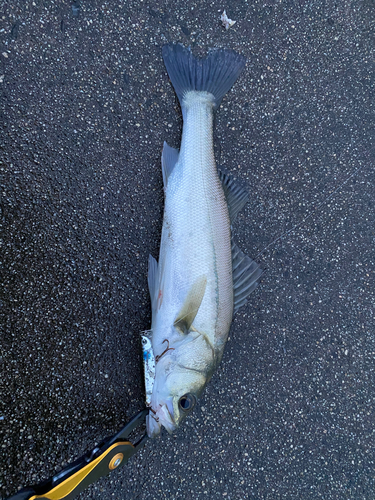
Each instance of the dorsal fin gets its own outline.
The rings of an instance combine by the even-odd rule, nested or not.
[[[202,275],[193,283],[179,312],[173,325],[182,333],[188,332],[197,314],[203,299],[206,288],[207,280],[206,276]]]
[[[257,263],[248,256],[244,254],[232,240],[232,255],[233,277],[234,299],[234,315],[238,310],[239,308],[246,303],[251,292],[257,287],[262,271]]]
[[[156,309],[156,305],[158,294],[158,265],[156,259],[149,255],[148,264],[148,284],[151,302],[153,316]]]
[[[177,149],[170,147],[165,141],[164,143],[162,153],[162,169],[164,189],[167,187],[168,179],[174,167],[178,160],[179,152]]]
[[[225,196],[226,196],[231,224],[232,225],[238,214],[248,201],[249,195],[245,189],[235,183],[232,178],[220,170],[218,170],[218,174],[221,181]]]

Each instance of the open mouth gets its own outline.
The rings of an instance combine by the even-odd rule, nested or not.
[[[170,412],[168,408],[167,404],[162,404],[156,410],[150,407],[150,412],[146,420],[147,428],[147,432],[149,437],[155,437],[160,434],[162,424],[166,428],[167,432],[171,434],[176,428],[176,425]]]

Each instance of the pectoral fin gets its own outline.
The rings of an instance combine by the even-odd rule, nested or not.
[[[207,278],[203,275],[197,279],[190,289],[173,325],[183,333],[188,332],[198,312],[200,306],[202,302],[205,292],[207,282]]]

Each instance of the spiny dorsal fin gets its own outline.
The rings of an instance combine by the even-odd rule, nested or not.
[[[173,325],[183,333],[188,332],[197,314],[205,293],[207,279],[205,275],[203,275],[197,279],[190,289]]]
[[[245,189],[235,183],[232,178],[223,172],[219,170],[218,173],[220,179],[222,183],[222,185],[227,202],[231,224],[233,224],[238,214],[248,201],[249,195]]]
[[[148,264],[148,284],[151,302],[152,310],[153,314],[156,309],[156,305],[158,294],[158,265],[156,259],[149,255]]]
[[[162,153],[162,169],[164,189],[167,187],[168,179],[174,167],[178,160],[179,152],[177,149],[170,147],[165,141],[164,143]]]
[[[233,277],[234,299],[234,315],[238,310],[239,308],[247,302],[248,297],[253,290],[257,287],[262,271],[257,263],[248,256],[243,253],[232,240],[232,255]]]

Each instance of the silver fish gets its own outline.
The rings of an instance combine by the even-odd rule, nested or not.
[[[159,263],[150,255],[149,260],[148,282],[152,306],[151,340],[156,362],[149,414],[147,418],[147,432],[150,437],[158,436],[162,425],[171,433],[193,409],[222,357],[233,315],[247,300],[248,296],[257,285],[261,271],[258,265],[240,251],[231,239],[231,224],[248,199],[247,193],[224,174],[218,171],[215,163],[213,145],[213,116],[223,97],[235,82],[245,65],[245,58],[233,51],[223,49],[211,51],[205,59],[196,59],[189,50],[180,44],[163,46],[163,57],[170,78],[180,102],[183,115],[183,128],[181,146],[179,152],[164,143],[162,155],[162,168],[165,193],[165,203]]]

